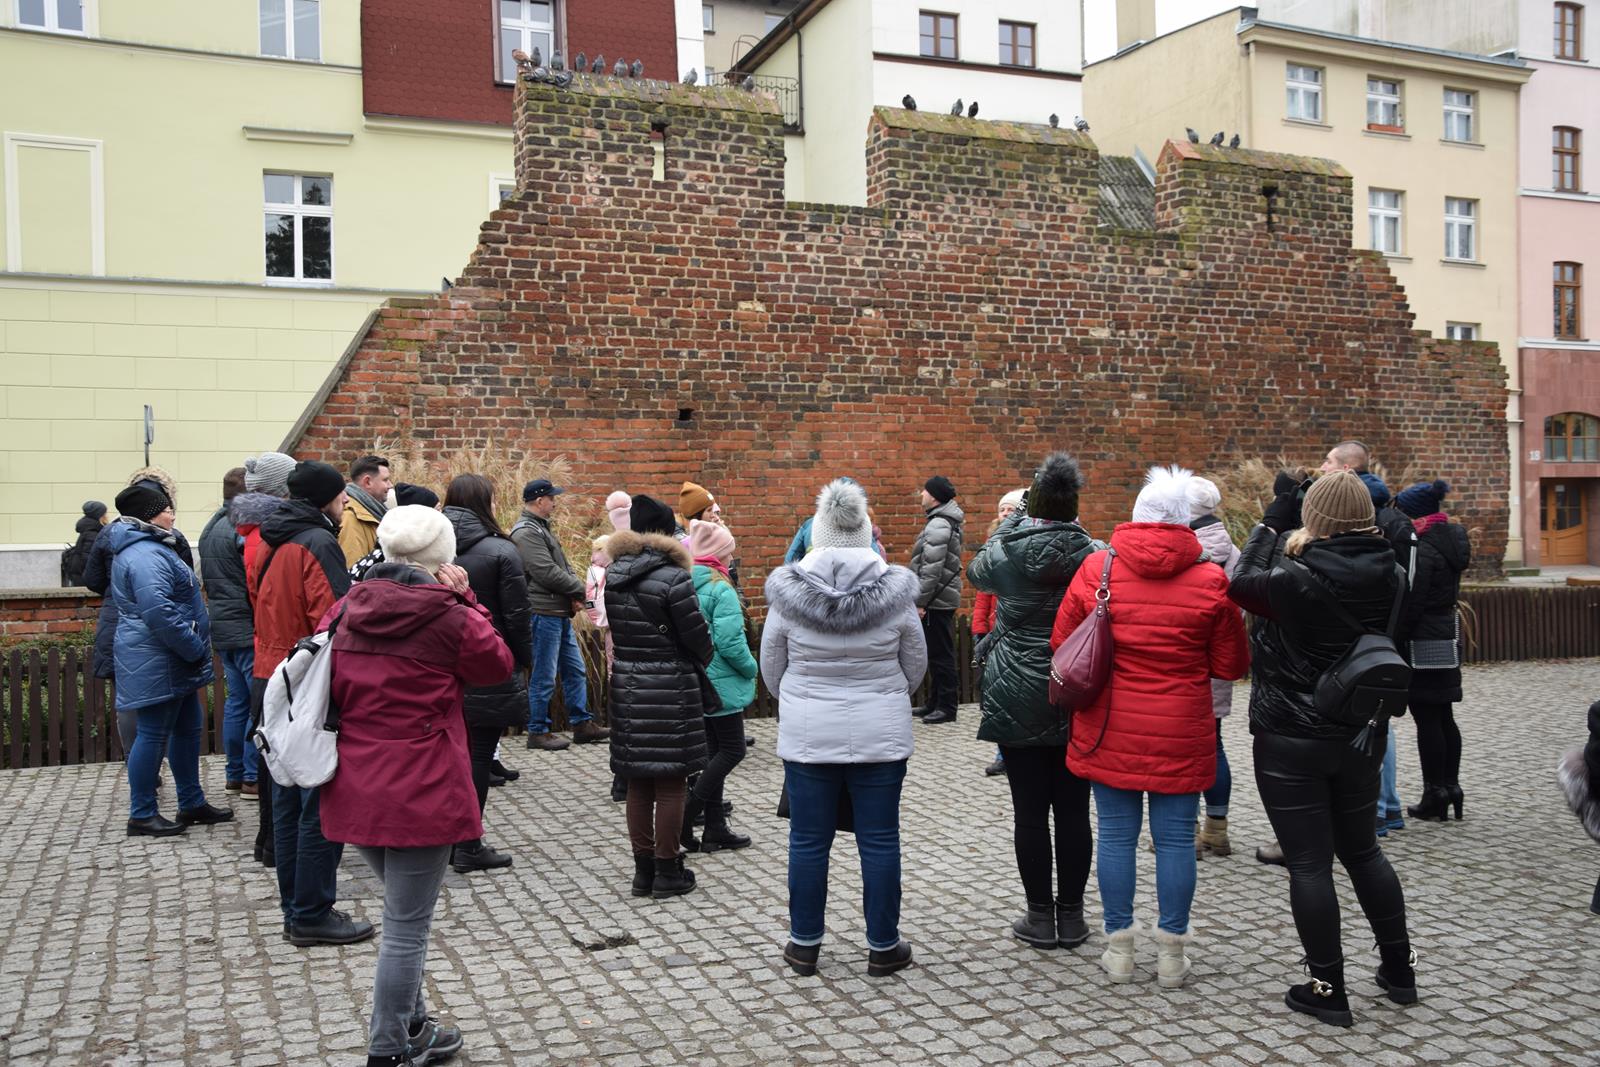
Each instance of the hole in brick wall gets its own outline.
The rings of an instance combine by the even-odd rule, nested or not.
[[[690,407],[680,407],[677,411],[676,422],[681,424],[692,421],[694,414],[694,409]]]
[[[1269,232],[1274,231],[1274,211],[1279,193],[1279,186],[1273,183],[1266,183],[1261,188],[1261,193],[1266,201],[1266,226]]]
[[[652,176],[653,180],[660,181],[665,180],[665,163],[666,125],[658,123],[653,123],[651,129],[651,142],[653,154]]]

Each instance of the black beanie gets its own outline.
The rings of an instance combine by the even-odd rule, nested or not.
[[[96,520],[98,520],[104,516],[108,510],[105,504],[97,500],[88,500],[82,506],[83,514],[87,517]]]
[[[310,460],[303,460],[296,463],[287,480],[287,487],[292,498],[306,501],[319,509],[325,507],[345,491],[345,480],[338,470],[329,464]]]
[[[114,502],[120,514],[144,522],[149,522],[172,505],[164,490],[159,483],[149,479],[143,479],[118,492]]]
[[[431,490],[425,487],[408,483],[400,482],[394,484],[394,489],[397,506],[417,505],[432,508],[437,507],[440,498]]]
[[[941,504],[949,503],[956,495],[956,489],[949,479],[942,475],[935,475],[926,481],[924,489]]]
[[[1047,455],[1036,472],[1028,493],[1027,512],[1032,517],[1065,522],[1077,520],[1079,513],[1079,497],[1082,485],[1081,473],[1076,459],[1067,452],[1059,451]]]
[[[630,508],[630,527],[632,531],[642,534],[656,533],[671,536],[674,532],[676,523],[673,511],[667,504],[645,495],[641,494],[633,496]]]

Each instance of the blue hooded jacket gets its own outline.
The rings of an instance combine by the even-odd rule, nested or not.
[[[209,615],[201,596],[199,579],[176,551],[177,538],[156,527],[123,519],[106,526],[99,539],[107,541],[113,556],[109,594],[116,606],[118,617],[114,646],[117,709],[131,710],[163,703],[193,692],[213,681]]]

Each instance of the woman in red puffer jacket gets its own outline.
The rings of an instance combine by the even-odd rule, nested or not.
[[[1119,525],[1111,536],[1110,611],[1114,648],[1110,679],[1092,704],[1073,713],[1066,763],[1073,774],[1092,782],[1098,825],[1097,872],[1109,945],[1101,961],[1115,983],[1134,980],[1134,897],[1136,848],[1147,794],[1156,855],[1158,912],[1158,979],[1163,988],[1181,987],[1190,967],[1184,948],[1196,878],[1194,838],[1199,795],[1216,777],[1215,723],[1210,678],[1242,678],[1250,663],[1241,613],[1228,601],[1226,575],[1209,561],[1189,523],[1188,470],[1153,467],[1135,505],[1132,522]],[[1054,652],[1093,609],[1108,555],[1103,552],[1090,555],[1080,566],[1058,612],[1051,639]]]

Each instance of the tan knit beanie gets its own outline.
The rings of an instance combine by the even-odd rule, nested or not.
[[[1348,471],[1339,471],[1318,477],[1307,492],[1302,504],[1302,525],[1313,537],[1326,537],[1341,533],[1374,528],[1375,516],[1371,494],[1358,476]]]

